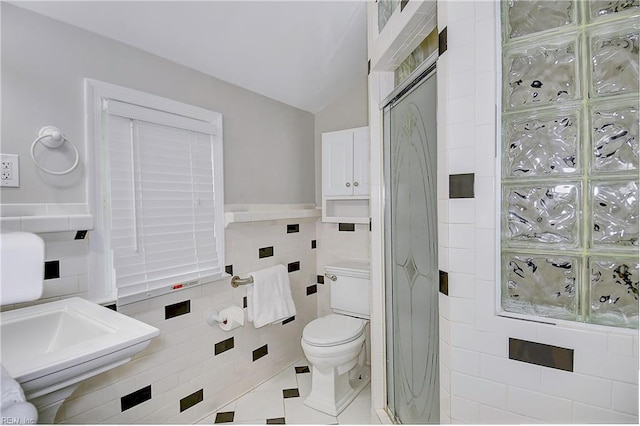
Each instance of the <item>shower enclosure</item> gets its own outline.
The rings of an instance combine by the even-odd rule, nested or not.
[[[432,64],[396,95],[383,109],[385,210],[385,261],[387,362],[387,401],[389,413],[400,423],[439,423],[439,356],[438,291],[439,276],[438,265],[436,160],[436,83],[435,64]]]

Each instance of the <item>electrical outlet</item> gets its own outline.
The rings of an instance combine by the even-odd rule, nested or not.
[[[0,154],[0,186],[7,187],[19,187],[19,155]]]

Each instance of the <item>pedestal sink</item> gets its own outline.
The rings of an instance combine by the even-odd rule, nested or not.
[[[59,408],[67,397],[71,395],[81,381],[128,362],[133,355],[146,347],[152,338],[158,336],[160,330],[144,323],[83,299],[77,297],[0,313],[1,360],[3,365],[10,374],[23,388],[26,398],[38,408],[38,423],[52,423]]]

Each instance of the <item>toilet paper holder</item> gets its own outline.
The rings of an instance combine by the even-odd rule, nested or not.
[[[208,325],[214,326],[218,324],[219,323],[223,324],[227,324],[227,319],[219,315],[219,311],[211,311],[207,316],[206,321]]]

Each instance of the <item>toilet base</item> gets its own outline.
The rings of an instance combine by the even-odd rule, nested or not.
[[[370,381],[369,368],[360,368],[360,374],[351,374],[347,373],[340,375],[336,375],[335,369],[328,373],[323,373],[313,367],[312,376],[312,389],[310,395],[302,402],[306,405],[321,412],[334,416],[338,416],[356,397]],[[358,369],[356,366],[351,372]],[[349,379],[350,376],[356,378]]]

